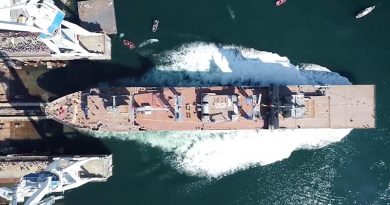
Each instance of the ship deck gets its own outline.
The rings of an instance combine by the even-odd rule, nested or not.
[[[141,93],[134,96],[136,106],[141,106],[149,105],[154,108],[159,109],[146,114],[141,114],[137,115],[135,122],[140,125],[146,130],[218,130],[251,129],[259,129],[264,127],[264,120],[260,119],[252,120],[253,108],[255,105],[251,97],[263,92],[262,96],[266,96],[267,89],[258,89],[256,93],[251,89],[228,87],[215,87],[213,88],[200,88],[196,89],[186,88],[174,88],[164,89],[160,92],[146,93]],[[202,122],[200,113],[201,109],[200,105],[202,94],[217,94],[219,97],[212,98],[210,105],[210,109],[213,107],[215,111],[209,115],[214,118],[214,122]],[[233,121],[228,118],[228,109],[227,95],[238,94],[239,114],[237,120]],[[174,99],[181,95],[181,99]],[[177,117],[174,115],[180,115]]]
[[[283,118],[283,116],[279,116],[281,128],[293,128],[291,129],[300,128],[375,128],[375,86],[365,85],[354,85],[352,86],[330,86],[326,91],[326,96],[316,96],[306,100],[306,105],[307,109],[305,118]],[[315,87],[309,86],[289,86],[288,89],[281,90],[281,95],[285,95],[289,92],[293,92],[302,91],[306,93],[315,93]]]
[[[267,87],[219,87],[197,88],[116,88],[74,93],[52,102],[46,109],[47,114],[56,120],[74,127],[104,131],[136,131],[149,130],[153,131],[168,130],[222,130],[271,129],[284,128],[288,129],[305,128],[375,128],[375,86],[369,85],[349,86],[279,86],[276,93]],[[288,105],[292,98],[302,101]],[[291,112],[299,112],[291,117]]]

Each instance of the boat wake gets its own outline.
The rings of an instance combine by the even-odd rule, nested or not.
[[[269,85],[269,83],[286,85],[307,84],[350,84],[347,78],[343,77],[336,73],[332,72],[328,69],[314,64],[304,64],[297,66],[290,63],[289,59],[270,52],[258,51],[254,49],[231,45],[221,46],[215,44],[199,42],[185,45],[174,51],[169,51],[158,55],[157,70],[162,71],[173,71],[198,72],[200,75],[198,80],[215,82],[224,84],[247,83],[250,85]],[[207,73],[203,75],[200,73]]]
[[[228,5],[227,4],[227,9],[232,20],[235,20],[236,17],[234,12],[230,6]]]
[[[340,140],[350,132],[350,129],[304,129],[300,130],[277,130],[245,131],[223,132],[212,131],[196,132],[162,132],[140,133],[122,133],[96,132],[91,134],[97,137],[122,139],[125,140],[136,140],[137,142],[161,149],[166,152],[171,164],[180,171],[189,175],[207,177],[217,178],[243,170],[254,166],[271,164],[289,157],[293,151],[301,149],[309,149],[320,148]]]
[[[153,44],[159,42],[159,40],[157,39],[149,39],[147,40],[146,40],[140,43],[138,47],[140,47],[140,48],[145,46]]]
[[[350,129],[304,129],[300,130],[274,130],[218,132],[214,131],[170,132],[107,133],[96,132],[91,134],[97,137],[127,140],[133,140],[165,151],[168,161],[179,171],[190,175],[217,178],[255,166],[270,164],[288,158],[294,150],[320,148],[339,141],[349,133]],[[181,46],[176,50],[164,52],[155,56],[156,65],[154,70],[137,79],[127,78],[115,83],[125,86],[143,86],[152,84],[156,86],[197,86],[220,85],[262,85],[266,86],[272,83],[284,85],[311,84],[351,84],[348,79],[323,67],[313,64],[304,64],[297,66],[291,64],[288,58],[282,57],[277,54],[236,46],[219,46],[214,44],[198,42]]]
[[[207,86],[224,85],[247,86],[268,86],[269,84],[290,85],[307,85],[316,84],[320,85],[329,84],[351,84],[348,79],[339,75],[338,73],[332,72],[328,69],[314,64],[303,64],[298,66],[291,64],[287,57],[282,57],[277,54],[233,45],[221,46],[212,43],[196,42],[197,43],[186,44],[172,51],[168,51],[158,54],[153,55],[155,69],[140,77],[134,78],[124,78],[115,82],[115,85],[130,86]],[[100,86],[111,86],[103,84]]]

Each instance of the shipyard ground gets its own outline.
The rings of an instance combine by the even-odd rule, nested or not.
[[[50,162],[51,156],[108,154],[107,149],[96,139],[78,134],[75,130],[45,118],[44,113],[40,112],[41,106],[45,104],[46,100],[50,98],[56,97],[56,95],[41,88],[37,82],[40,77],[51,71],[44,66],[28,66],[17,69],[11,68],[5,64],[1,64],[0,69],[0,153],[0,183],[10,184],[14,183],[27,173],[40,171],[46,167]],[[93,146],[85,149],[85,144]],[[30,112],[26,112],[25,108],[28,108]],[[20,155],[29,156],[31,157],[24,157]]]
[[[0,68],[1,75],[0,80],[0,141],[4,140],[39,139],[40,137],[39,131],[35,127],[39,120],[45,120],[44,114],[41,107],[45,104],[42,98],[47,98],[55,95],[41,89],[35,82],[40,75],[44,73],[46,69],[37,67],[38,68],[25,67],[22,69],[16,69],[8,68],[4,63]],[[29,113],[25,112],[28,110]]]
[[[0,184],[12,184],[17,182],[22,177],[27,174],[41,171],[47,167],[52,160],[52,158],[45,156],[24,156],[26,157],[20,156],[0,156]]]
[[[114,4],[113,0],[91,0],[87,1],[82,1],[78,2],[78,12],[80,20],[80,26],[90,31],[95,32],[103,32],[107,34],[116,34],[117,32]]]

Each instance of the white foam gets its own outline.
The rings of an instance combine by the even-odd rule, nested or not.
[[[151,132],[127,133],[93,133],[98,137],[111,137],[126,140],[134,140],[166,151],[171,164],[180,171],[191,175],[211,177],[219,177],[254,166],[271,164],[289,157],[293,151],[300,149],[307,149],[320,148],[340,140],[349,133],[350,129],[304,129],[300,130],[274,130],[222,132],[205,131],[201,132],[161,132],[155,133]],[[122,83],[142,82],[155,83],[160,86],[172,85],[172,81],[177,86],[201,86],[226,84],[243,85],[267,85],[271,83],[285,85],[310,84],[350,84],[347,78],[341,76],[324,67],[313,64],[305,64],[298,66],[291,64],[288,58],[277,54],[233,45],[221,46],[211,43],[198,42],[184,45],[174,50],[165,52],[157,55],[156,70],[151,72],[136,80],[126,79]]]
[[[256,59],[264,63],[276,63],[280,64],[280,65],[288,68],[292,68],[293,66],[287,57],[283,57],[277,54],[269,52],[263,51],[258,51],[252,48],[241,48],[237,47],[238,48],[241,50],[241,55],[246,59]],[[227,48],[229,48],[234,49],[235,47],[233,46],[231,46]]]
[[[308,71],[318,71],[327,72],[331,72],[328,68],[315,64],[303,63],[305,64],[301,64],[299,67],[300,69]]]
[[[236,16],[235,18],[235,14],[232,8],[228,5],[227,4],[227,9],[232,20],[235,20]]]
[[[346,78],[335,72],[331,72],[328,68],[318,65],[314,64],[302,64],[297,68],[299,69],[302,76],[304,76],[308,82],[313,82],[317,84],[330,84],[328,85],[337,84],[341,85],[340,84],[344,85],[351,84],[351,82]]]
[[[289,157],[293,151],[300,149],[310,149],[323,147],[331,143],[339,141],[350,132],[350,129],[301,129],[299,130],[276,130],[246,131],[220,132],[213,131],[193,132],[151,132],[147,134],[143,133],[93,133],[98,137],[111,137],[126,140],[135,140],[141,143],[162,149],[168,153],[172,153],[171,158],[171,162],[173,166],[182,172],[192,175],[218,178],[225,175],[257,165],[265,165],[279,161]]]
[[[147,45],[153,44],[159,42],[159,40],[157,39],[150,39],[146,40],[140,43],[138,47],[143,47]]]
[[[390,201],[390,181],[387,187],[387,188],[382,191],[381,191],[376,195],[378,195],[373,204],[387,204],[389,203],[385,203]]]
[[[194,76],[200,79],[191,78],[187,80],[206,82],[213,82],[226,84],[243,82],[248,81],[253,82],[257,85],[282,84],[280,85],[329,84],[350,84],[347,78],[343,77],[336,73],[328,71],[329,69],[313,64],[303,64],[303,66],[296,66],[290,63],[289,59],[274,53],[262,51],[258,51],[254,49],[231,45],[221,46],[211,43],[198,42],[184,45],[175,50],[165,52],[157,56],[158,60],[156,68],[159,71],[184,71],[188,73],[193,72],[199,72]]]

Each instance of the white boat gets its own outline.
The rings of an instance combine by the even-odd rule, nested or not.
[[[153,20],[152,31],[152,32],[156,32],[158,30],[159,20]]]
[[[357,13],[356,18],[360,18],[370,13],[375,7],[375,5],[370,7],[369,7],[365,9],[358,14]]]
[[[286,0],[280,0],[276,1],[276,6],[280,6],[286,2]]]

